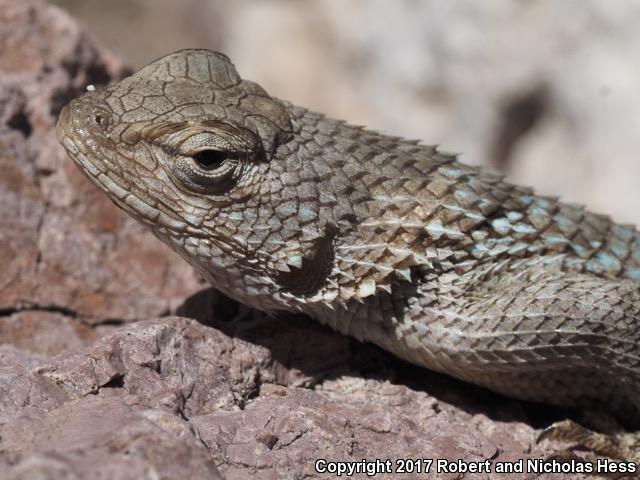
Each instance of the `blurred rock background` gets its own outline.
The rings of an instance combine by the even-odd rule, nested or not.
[[[84,20],[93,32],[135,68],[171,51],[187,47],[204,47],[225,52],[233,59],[242,75],[263,85],[271,94],[349,121],[390,133],[441,144],[444,150],[461,152],[464,162],[489,165],[504,170],[514,182],[534,185],[540,193],[560,195],[566,200],[587,204],[591,209],[612,214],[618,221],[639,223],[640,135],[640,3],[630,0],[485,0],[420,0],[344,0],[337,2],[314,0],[243,0],[239,1],[187,0],[176,2],[168,0],[55,0],[58,4]]]

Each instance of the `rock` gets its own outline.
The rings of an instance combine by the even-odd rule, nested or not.
[[[475,402],[461,394],[459,382],[406,365],[410,374],[420,374],[413,389],[397,378],[401,363],[371,347],[353,344],[311,322],[304,324],[297,317],[273,321],[254,311],[249,318],[231,320],[210,326],[178,316],[134,323],[113,331],[82,350],[64,353],[34,366],[29,354],[4,369],[2,399],[0,436],[6,475],[12,479],[38,471],[75,473],[79,479],[96,475],[98,466],[109,465],[109,478],[135,478],[150,467],[167,478],[215,478],[216,468],[226,480],[246,478],[324,478],[314,470],[317,460],[339,460],[427,458],[506,461],[524,457],[535,431],[520,422],[515,430],[508,422],[488,419]],[[450,394],[459,395],[459,406],[433,398],[428,382],[438,381]],[[248,339],[257,336],[282,342],[288,364],[275,359],[271,348]],[[510,421],[524,416],[516,401],[493,398]],[[333,363],[337,354],[342,367],[318,368]],[[364,374],[374,358],[377,369]],[[299,371],[294,380],[283,371]],[[549,452],[538,447],[537,456]],[[471,474],[465,478],[490,478]]]
[[[546,456],[555,446],[533,444],[540,428],[556,418],[533,407],[401,362],[378,349],[334,333],[301,316],[270,317],[242,306],[203,286],[190,267],[117,209],[79,173],[54,140],[53,124],[62,104],[90,83],[102,83],[125,74],[122,65],[69,17],[39,0],[0,0],[0,35],[0,281],[0,479],[121,479],[162,478],[225,479],[330,478],[315,471],[316,460],[417,459],[511,460]],[[467,474],[465,478],[492,478],[487,474]],[[401,478],[427,478],[413,472]],[[453,472],[438,478],[458,478]]]
[[[3,427],[3,433],[10,434],[3,446],[5,456],[12,458],[15,465],[4,474],[3,478],[16,479],[49,478],[53,480],[61,478],[80,479],[95,478],[116,479],[164,478],[221,479],[211,459],[208,451],[194,434],[193,430],[186,421],[163,410],[134,408],[117,398],[98,398],[90,396],[74,402],[65,403],[51,412],[44,413],[36,409],[25,409]]]
[[[3,315],[0,324],[0,338],[3,342],[38,355],[42,358],[52,356],[70,350],[79,349],[89,344],[100,336],[99,331],[71,317],[60,312],[32,311],[19,312],[8,315]]]
[[[63,12],[40,1],[20,1],[2,0],[0,4],[0,22],[11,27],[0,29],[0,168],[3,173],[0,177],[0,263],[3,267],[0,282],[0,308],[7,311],[32,310],[60,311],[85,318],[88,323],[123,321],[161,314],[178,305],[183,297],[200,289],[198,280],[188,265],[174,260],[174,254],[146,234],[141,226],[121,212],[83,177],[57,144],[54,127],[59,109],[71,98],[79,94],[87,84],[100,84],[124,75],[122,63],[97,45],[91,37]]]

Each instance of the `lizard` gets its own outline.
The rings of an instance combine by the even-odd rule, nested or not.
[[[57,124],[57,137],[77,166],[118,206],[151,229],[153,233],[185,259],[218,290],[244,304],[268,312],[302,312],[341,333],[378,346],[407,361],[518,399],[557,405],[605,408],[632,426],[640,421],[640,233],[632,226],[615,223],[608,217],[504,181],[502,174],[461,163],[456,156],[427,145],[353,126],[270,96],[260,85],[242,78],[225,54],[190,48],[164,56],[117,83],[82,94],[62,109]]]

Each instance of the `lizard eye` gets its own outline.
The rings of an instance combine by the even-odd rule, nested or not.
[[[229,153],[216,150],[205,150],[195,153],[192,157],[200,168],[204,170],[214,170],[220,167],[225,160]]]
[[[174,158],[173,172],[177,180],[187,189],[195,192],[207,194],[219,194],[227,191],[234,187],[242,177],[249,161],[254,155],[256,144],[255,139],[246,132],[226,126],[211,126],[207,125],[206,129],[201,127],[192,128],[180,131],[175,134],[180,141],[170,150]]]
[[[205,193],[230,187],[233,183],[239,168],[240,163],[240,159],[231,152],[211,150],[205,150],[180,158],[175,165],[175,173],[184,185],[193,190]]]
[[[231,151],[217,150],[209,148],[190,153],[178,158],[174,167],[174,172],[181,183],[191,190],[203,193],[213,193],[222,191],[232,187],[237,180],[242,168],[243,155]]]

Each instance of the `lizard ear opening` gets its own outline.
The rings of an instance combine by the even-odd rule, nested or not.
[[[294,295],[312,295],[317,292],[325,285],[333,266],[334,260],[333,245],[337,231],[333,228],[329,228],[325,235],[315,240],[309,249],[309,255],[302,257],[298,263],[299,267],[288,264],[288,271],[278,271],[275,280],[282,290],[286,291]]]

